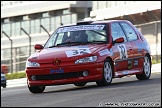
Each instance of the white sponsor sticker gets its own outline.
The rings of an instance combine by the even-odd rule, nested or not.
[[[58,32],[56,33],[67,32],[72,31],[85,30],[103,30],[103,29],[105,25],[78,25],[80,26],[75,26],[65,27],[59,28]]]
[[[107,50],[109,49],[107,49],[99,51],[100,56],[106,55],[111,53]]]
[[[112,49],[108,50],[109,49],[106,49],[99,51],[100,56],[107,55],[112,56],[113,54],[113,53]]]
[[[129,74],[127,73],[129,72],[126,71],[122,72],[124,75]]]
[[[65,52],[67,56],[67,57],[71,57],[85,54],[90,54],[91,52],[89,48],[79,48],[77,49],[66,51]]]
[[[112,49],[108,50],[110,51],[110,56],[114,55],[113,54],[113,50]]]
[[[118,77],[118,73],[115,73],[115,77]]]

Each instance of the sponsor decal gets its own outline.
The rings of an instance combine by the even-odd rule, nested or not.
[[[50,69],[50,74],[59,73],[64,73],[64,71],[61,67],[60,69]]]
[[[118,77],[118,73],[115,73],[115,77]]]
[[[120,54],[120,59],[123,59],[128,58],[127,51],[125,44],[122,44],[117,46]]]
[[[56,33],[67,32],[72,31],[85,30],[103,30],[103,29],[105,25],[78,25],[80,26],[75,26],[65,27],[59,28],[58,32]]]
[[[129,72],[126,71],[122,72],[124,75],[129,74],[127,73]]]
[[[113,54],[113,50],[111,48],[110,50],[110,56],[114,55]]]
[[[134,66],[137,66],[138,64],[138,60],[134,60]]]
[[[104,49],[106,50],[102,50],[98,52],[100,55],[101,56],[106,55],[111,53],[107,50],[109,49]]]
[[[128,60],[128,69],[131,69],[132,67],[132,60]]]
[[[66,51],[65,52],[67,56],[67,57],[71,57],[85,54],[90,54],[91,52],[89,48],[78,48],[78,49]]]
[[[109,55],[112,56],[113,54],[113,53],[112,49],[108,50],[109,49],[105,49],[103,50],[102,50],[98,52],[100,55],[101,56],[105,55]]]

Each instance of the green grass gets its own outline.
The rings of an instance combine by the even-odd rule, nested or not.
[[[11,73],[9,73],[5,75],[7,79],[8,80],[13,79],[26,78],[26,76],[25,72],[16,72],[14,73],[9,74]]]
[[[161,62],[161,60],[155,61],[157,60],[152,60],[152,64],[162,63]]]
[[[161,63],[161,55],[158,55],[157,57],[159,58],[156,60],[156,56],[152,56],[152,64]]]

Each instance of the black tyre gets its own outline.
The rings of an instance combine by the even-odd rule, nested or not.
[[[106,59],[104,63],[103,70],[103,77],[101,81],[97,81],[96,84],[99,86],[105,86],[110,85],[112,81],[113,71],[112,64],[110,60],[108,59]]]
[[[85,86],[86,84],[86,82],[81,82],[77,83],[74,83],[75,86]]]
[[[136,74],[136,78],[140,80],[142,80],[149,79],[151,74],[151,61],[148,56],[145,56],[144,59],[143,74]]]
[[[28,86],[29,91],[32,93],[41,93],[45,90],[45,86],[38,86],[30,87]]]

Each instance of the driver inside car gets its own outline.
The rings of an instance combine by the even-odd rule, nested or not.
[[[74,31],[70,32],[70,34],[69,38],[66,32],[63,37],[63,41],[61,42],[87,42],[88,40],[88,36],[85,32],[84,30],[80,31]]]

